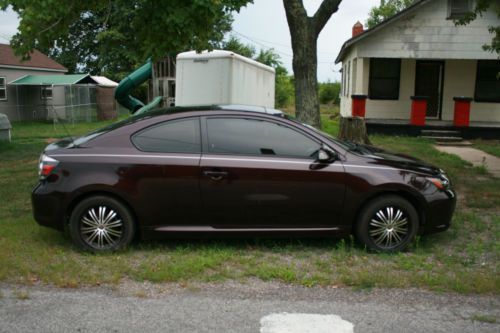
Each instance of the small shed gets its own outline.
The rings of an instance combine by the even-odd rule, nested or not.
[[[17,106],[18,120],[49,120],[86,121],[95,120],[96,116],[96,90],[97,82],[88,74],[73,74],[69,75],[28,75],[18,78],[8,84],[15,87],[18,101]]]
[[[11,129],[12,127],[8,118],[5,114],[0,114],[0,141],[11,141]]]

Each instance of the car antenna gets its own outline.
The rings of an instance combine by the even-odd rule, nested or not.
[[[66,127],[64,123],[65,122],[60,122],[64,130],[66,135],[68,135],[69,139],[70,139],[73,146],[77,147],[75,144],[74,139]],[[59,118],[60,118],[57,112],[55,107],[53,106],[52,105],[52,110],[55,116],[55,122],[58,122],[59,124]]]

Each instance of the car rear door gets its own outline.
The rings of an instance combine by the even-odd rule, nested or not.
[[[309,228],[330,226],[338,224],[344,197],[345,187],[343,180],[344,169],[340,161],[318,168],[312,168],[321,143],[304,132],[285,124],[280,119],[272,120],[262,117],[251,117],[211,116],[202,119],[203,154],[200,163],[201,178],[200,183],[203,209],[209,224],[217,228],[232,228],[236,227],[255,228]]]

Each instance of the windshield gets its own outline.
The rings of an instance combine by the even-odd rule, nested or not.
[[[348,141],[340,140],[327,133],[320,130],[308,124],[302,123],[301,124],[314,131],[318,134],[331,141],[340,146],[346,150],[351,150],[356,149],[357,145],[356,143]]]

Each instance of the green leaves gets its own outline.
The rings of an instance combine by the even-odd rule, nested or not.
[[[381,5],[377,7],[373,7],[370,11],[369,16],[366,22],[367,27],[371,28],[385,20],[393,16],[404,9],[410,6],[413,2],[413,0],[390,0],[386,1],[381,1]]]
[[[171,54],[192,49],[199,50],[210,49],[223,39],[224,34],[231,29],[232,12],[237,11],[252,0],[171,0],[165,1],[143,0],[95,0],[77,1],[55,0],[0,0],[0,9],[4,10],[10,5],[20,18],[19,30],[11,42],[17,54],[27,58],[34,47],[53,56],[72,71],[82,71],[94,73],[116,73],[130,70],[151,56],[156,59]]]

